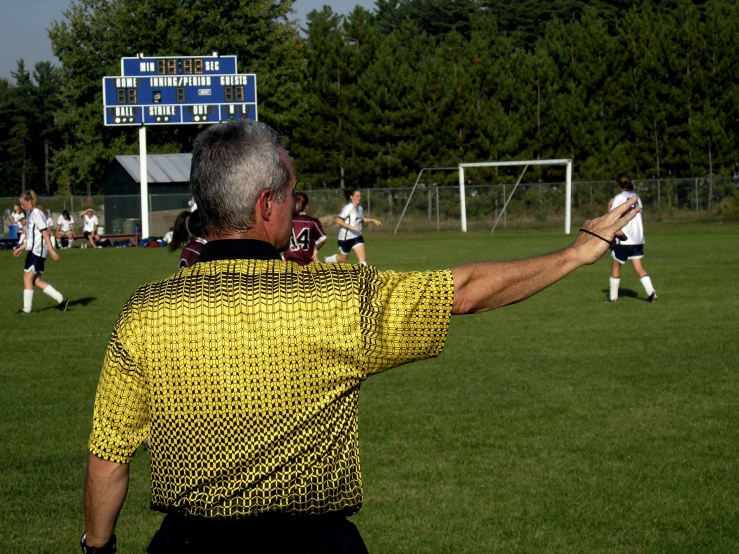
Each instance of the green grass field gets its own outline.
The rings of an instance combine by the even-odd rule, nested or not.
[[[366,502],[355,520],[372,553],[555,553],[738,552],[739,548],[739,302],[736,287],[739,270],[739,223],[649,224],[645,263],[661,298],[651,305],[631,268],[623,270],[622,297],[617,304],[604,304],[610,260],[584,268],[527,302],[481,315],[453,318],[446,349],[438,359],[406,366],[372,378],[361,387],[360,422]],[[14,315],[22,303],[22,260],[0,251],[0,344],[2,349],[0,420],[0,552],[74,552],[83,527],[82,488],[94,392],[109,333],[119,310],[138,284],[172,273],[179,257],[160,249],[61,250],[61,263],[47,262],[46,279],[71,298],[68,313],[58,313],[52,300],[36,291],[32,315]],[[472,260],[522,258],[564,247],[570,242],[563,234],[505,234],[447,233],[406,236],[368,235],[368,259],[382,269],[410,270],[448,267]],[[163,516],[148,510],[148,455],[141,449],[133,463],[129,495],[117,525],[121,554],[142,552]]]

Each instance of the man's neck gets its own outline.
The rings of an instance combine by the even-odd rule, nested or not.
[[[230,233],[228,234],[212,235],[205,237],[208,241],[223,240],[259,240],[264,242],[271,243],[267,234],[262,231],[255,229],[246,232]]]

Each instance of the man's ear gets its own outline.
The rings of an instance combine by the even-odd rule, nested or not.
[[[273,206],[273,198],[269,189],[264,189],[260,194],[257,199],[256,205],[259,215],[263,221],[267,221],[271,219],[271,214]]]

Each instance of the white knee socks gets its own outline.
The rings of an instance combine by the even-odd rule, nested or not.
[[[616,278],[610,277],[610,293],[609,297],[611,301],[615,301],[618,297],[618,293],[620,282],[620,278]]]
[[[24,289],[23,296],[23,312],[30,313],[32,309],[32,302],[34,293],[33,289],[29,290]]]
[[[42,291],[56,301],[57,303],[61,303],[63,299],[63,295],[54,289],[54,287],[50,285],[49,285]]]
[[[651,279],[648,275],[643,276],[640,280],[648,296],[650,296],[655,290],[652,284]]]

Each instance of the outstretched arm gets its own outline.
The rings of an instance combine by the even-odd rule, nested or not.
[[[454,290],[453,314],[466,314],[482,312],[522,301],[551,285],[581,266],[594,263],[608,251],[609,245],[617,236],[622,237],[620,230],[641,210],[635,202],[625,204],[603,216],[585,223],[582,228],[590,232],[580,232],[571,246],[563,250],[542,256],[514,261],[494,261],[471,263],[453,268]]]
[[[86,543],[90,546],[102,547],[107,543],[114,533],[116,521],[125,499],[128,490],[129,470],[128,464],[121,464],[105,460],[89,453],[84,495],[86,527]]]

